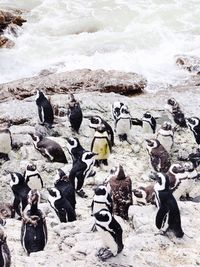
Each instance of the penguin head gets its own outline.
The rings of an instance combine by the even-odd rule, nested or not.
[[[145,140],[147,144],[147,148],[151,149],[155,149],[159,147],[160,146],[160,142],[156,139],[147,139]]]
[[[136,198],[146,199],[147,194],[144,187],[140,187],[136,189],[133,189],[132,191],[133,193]]]
[[[150,176],[150,178],[154,180],[155,182],[156,180],[156,184],[154,186],[154,190],[157,191],[169,190],[170,183],[168,175],[164,173],[158,172],[156,173],[152,173]]]
[[[70,152],[73,148],[76,148],[80,146],[80,144],[79,139],[75,137],[71,137],[69,138],[65,137],[65,138],[67,141],[67,147]]]
[[[70,93],[68,96],[69,101],[72,102],[76,102],[76,100],[74,96],[74,94]]]
[[[102,222],[103,223],[110,223],[112,220],[112,214],[106,209],[101,209],[100,211],[95,213],[94,216],[96,220],[100,223]]]
[[[43,138],[42,134],[38,133],[37,134],[29,133],[29,134],[34,142],[38,142],[42,140]]]
[[[69,178],[62,169],[58,169],[56,175],[54,179],[54,183],[55,185],[60,181],[64,181],[68,182],[69,180]]]
[[[171,114],[175,108],[179,108],[179,104],[178,103],[174,98],[171,98],[167,100],[167,104],[165,105],[165,109],[169,111]]]
[[[152,114],[151,116],[150,112],[146,112],[146,114],[145,112],[142,118],[142,120],[150,123],[152,118]]]
[[[172,124],[170,122],[167,121],[163,122],[163,123],[161,127],[161,129],[167,131],[172,130]]]
[[[32,190],[30,190],[28,194],[28,203],[31,205],[36,204],[40,202],[40,194],[38,190],[34,189]]]
[[[37,170],[37,168],[35,164],[31,162],[29,162],[26,168],[27,171],[29,171],[33,172]]]
[[[95,129],[100,126],[101,126],[102,122],[102,119],[98,116],[91,116],[90,119],[90,123],[89,127]]]
[[[186,123],[192,131],[195,131],[195,127],[200,126],[200,119],[196,117],[192,117],[190,118],[186,118]]]
[[[109,193],[109,188],[107,186],[103,185],[100,185],[94,189],[94,195],[93,199],[94,201],[103,202],[108,202],[110,191]]]
[[[126,179],[126,176],[123,168],[120,164],[117,169],[116,178],[118,180],[122,180]]]
[[[184,173],[185,171],[185,169],[183,165],[179,163],[174,163],[176,164],[172,164],[169,169],[169,172],[176,175],[178,173]]]
[[[87,161],[91,161],[92,159],[95,160],[95,155],[96,157],[97,153],[90,152],[86,152],[84,153],[83,153],[82,157],[82,161],[87,162]]]
[[[112,106],[112,115],[114,119],[118,118],[120,114],[121,110],[121,107],[124,106],[124,103],[117,101],[118,102],[114,102]]]
[[[5,244],[7,237],[3,230],[3,229],[0,228],[0,246],[4,244]]]
[[[194,171],[195,170],[194,165],[192,162],[186,162],[185,161],[184,166],[185,171],[190,172]]]
[[[16,185],[18,185],[24,183],[24,178],[20,173],[12,172],[14,173],[10,173],[11,177],[10,184],[11,188]]]
[[[51,198],[54,198],[52,199],[56,200],[61,198],[61,194],[59,190],[53,187],[49,188],[47,188],[49,194]]]
[[[37,89],[36,92],[36,100],[40,99],[44,99],[45,97],[44,93],[39,89]]]
[[[106,130],[106,128],[104,124],[99,124],[101,125],[97,127],[96,130],[96,131],[100,133],[104,133]]]
[[[120,110],[120,115],[124,118],[130,117],[130,113],[127,105],[123,105]]]

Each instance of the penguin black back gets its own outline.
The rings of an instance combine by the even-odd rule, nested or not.
[[[78,133],[80,126],[82,122],[83,116],[81,108],[79,102],[75,100],[74,96],[72,93],[70,96],[70,99],[71,97],[68,108],[68,113],[69,119],[72,129]]]
[[[52,106],[48,99],[45,96],[40,90],[37,90],[36,101],[36,103],[38,107],[38,112],[39,118],[42,124],[46,124],[51,127],[53,123],[54,119],[54,115]]]

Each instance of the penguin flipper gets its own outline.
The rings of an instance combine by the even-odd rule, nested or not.
[[[159,229],[161,229],[163,225],[165,222],[166,216],[168,211],[167,207],[161,206],[157,213],[156,218],[156,227]]]

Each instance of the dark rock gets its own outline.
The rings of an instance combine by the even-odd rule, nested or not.
[[[35,94],[36,88],[38,88],[38,83],[43,91],[49,94],[58,94],[71,92],[75,92],[77,93],[84,90],[87,91],[97,91],[106,93],[113,92],[125,95],[132,95],[142,93],[147,84],[147,80],[142,76],[138,74],[129,72],[130,73],[116,71],[112,70],[108,71],[100,70],[80,69],[82,70],[67,71],[67,72],[51,74],[43,76],[39,76],[30,78],[23,79],[5,84],[0,86],[0,91],[4,91],[4,95],[0,99],[0,101],[5,100],[5,98],[13,98],[22,99],[26,98]]]

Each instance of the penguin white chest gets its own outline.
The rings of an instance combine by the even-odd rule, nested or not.
[[[103,209],[107,209],[107,207],[105,203],[102,203],[94,202],[93,209],[93,214],[94,214],[98,212]]]
[[[1,133],[0,136],[0,153],[3,153],[8,154],[11,150],[12,149],[11,144],[11,139],[10,134],[6,133]]]
[[[167,151],[169,153],[170,153],[173,143],[172,137],[168,135],[169,136],[159,135],[157,136],[157,140],[159,140],[159,141]]]
[[[109,248],[115,257],[117,254],[118,250],[118,246],[113,237],[109,232],[104,230],[100,227],[97,224],[96,227],[100,235],[105,246]]]
[[[32,176],[31,178],[30,176],[28,183],[27,183],[30,188],[32,189],[36,189],[40,191],[42,189],[42,185],[40,179],[36,176]]]
[[[116,127],[116,131],[117,135],[127,134],[128,135],[130,131],[130,119],[122,119],[124,118],[120,119],[119,120],[117,123]]]
[[[144,121],[143,122],[143,127],[142,125],[143,131],[143,133],[148,134],[152,134],[153,132],[153,131],[150,124],[148,122]]]

